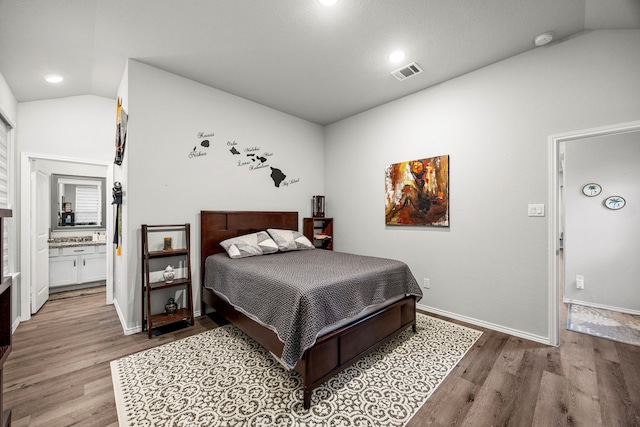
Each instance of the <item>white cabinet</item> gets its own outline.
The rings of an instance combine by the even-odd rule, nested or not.
[[[104,280],[106,279],[106,247],[103,245],[93,245],[91,246],[80,246],[50,249],[49,268],[49,286],[52,287],[72,285]]]
[[[106,255],[97,253],[90,255],[82,255],[80,261],[82,264],[80,267],[80,278],[79,283],[91,282],[105,280],[106,278]]]
[[[78,283],[78,279],[77,256],[59,256],[57,257],[50,257],[49,262],[49,286],[52,287],[70,285]]]

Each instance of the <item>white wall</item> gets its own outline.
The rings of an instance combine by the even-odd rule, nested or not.
[[[121,230],[123,230],[119,237],[119,251],[116,249],[113,265],[114,291],[114,304],[124,330],[128,332],[130,321],[126,320],[132,318],[130,313],[135,309],[135,294],[131,286],[128,285],[127,278],[128,271],[127,262],[129,249],[128,234],[126,231],[128,228],[128,169],[129,161],[127,136],[122,165],[114,165],[114,182],[120,182],[123,190],[123,194],[122,203],[120,207],[120,221],[122,225]],[[118,89],[118,95],[123,109],[128,115],[129,109],[129,96],[128,92],[129,70],[129,61],[127,61],[121,82]],[[131,267],[135,270],[135,266]]]
[[[603,306],[633,313],[640,314],[640,301],[638,290],[638,278],[640,274],[640,204],[640,131],[568,141],[565,148],[565,193],[566,223],[564,239],[565,279],[564,297],[568,300],[589,305]],[[616,211],[608,210],[603,203],[606,198],[615,195],[624,197],[627,203],[623,209]],[[587,197],[582,194],[582,187],[589,183],[596,183],[602,186],[602,192],[596,197]],[[576,289],[576,274],[584,275],[585,290]]]
[[[323,127],[135,61],[130,60],[128,66],[128,96],[127,103],[129,116],[128,139],[125,154],[127,181],[125,189],[126,217],[125,255],[127,272],[125,284],[118,288],[116,298],[129,332],[140,328],[140,275],[140,224],[162,224],[191,223],[192,266],[195,308],[199,311],[199,230],[201,210],[266,210],[299,211],[300,219],[311,214],[311,196],[324,193]],[[282,170],[288,176],[278,189],[274,184],[269,167],[249,170],[259,164],[268,165]],[[268,162],[252,161],[247,150],[256,148],[255,153],[266,157]],[[167,298],[159,297],[155,307],[164,307]],[[209,147],[200,146],[204,139],[209,141]],[[230,148],[235,148],[241,154],[233,155]],[[198,137],[199,133],[212,136]],[[239,161],[250,163],[239,166]]]
[[[18,104],[16,99],[3,76],[0,73],[0,110],[6,117],[8,119],[14,124],[16,123],[17,119],[17,110]]]
[[[325,131],[325,182],[328,215],[334,217],[335,249],[342,251],[396,258],[407,262],[418,280],[431,278],[431,288],[419,304],[423,308],[541,341],[547,341],[549,336],[548,259],[548,218],[527,217],[527,203],[550,203],[548,136],[554,134],[640,119],[640,30],[588,32],[523,54],[328,126]],[[384,227],[384,169],[387,164],[445,154],[450,154],[450,228],[409,227]]]
[[[115,149],[115,100],[91,95],[64,98],[20,103],[18,107],[19,123],[17,135],[17,145],[20,152],[28,152],[99,161],[113,160]]]

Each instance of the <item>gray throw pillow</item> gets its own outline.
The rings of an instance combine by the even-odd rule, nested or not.
[[[300,250],[313,249],[316,247],[301,233],[293,230],[273,229],[267,229],[267,231],[276,244],[281,252]]]
[[[220,244],[231,258],[241,258],[266,254],[273,253],[278,251],[278,246],[265,230],[260,232],[239,236],[222,241]]]

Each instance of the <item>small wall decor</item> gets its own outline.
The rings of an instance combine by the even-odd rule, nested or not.
[[[117,165],[121,165],[123,161],[126,140],[127,134],[127,127],[128,115],[122,106],[121,98],[119,96],[117,99],[117,108],[116,123],[117,127],[116,132],[116,137],[115,141],[116,151],[114,163]]]
[[[423,225],[449,227],[449,155],[443,155],[437,157],[427,158],[388,165],[385,174],[385,194],[386,198],[385,219],[387,225]]]
[[[621,209],[626,205],[626,201],[623,197],[619,196],[612,196],[605,199],[604,204],[607,208],[613,210],[617,210]]]
[[[582,191],[582,192],[585,196],[592,197],[599,195],[601,193],[602,189],[600,185],[595,183],[590,183],[583,186]]]

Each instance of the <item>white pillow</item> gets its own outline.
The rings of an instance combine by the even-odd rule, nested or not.
[[[240,236],[221,241],[220,244],[226,251],[231,258],[241,258],[266,254],[273,253],[278,251],[278,246],[265,231],[262,231],[254,233]]]
[[[314,249],[314,245],[301,233],[297,231],[280,229],[267,229],[267,231],[271,237],[276,243],[279,250],[283,252],[299,250]]]

